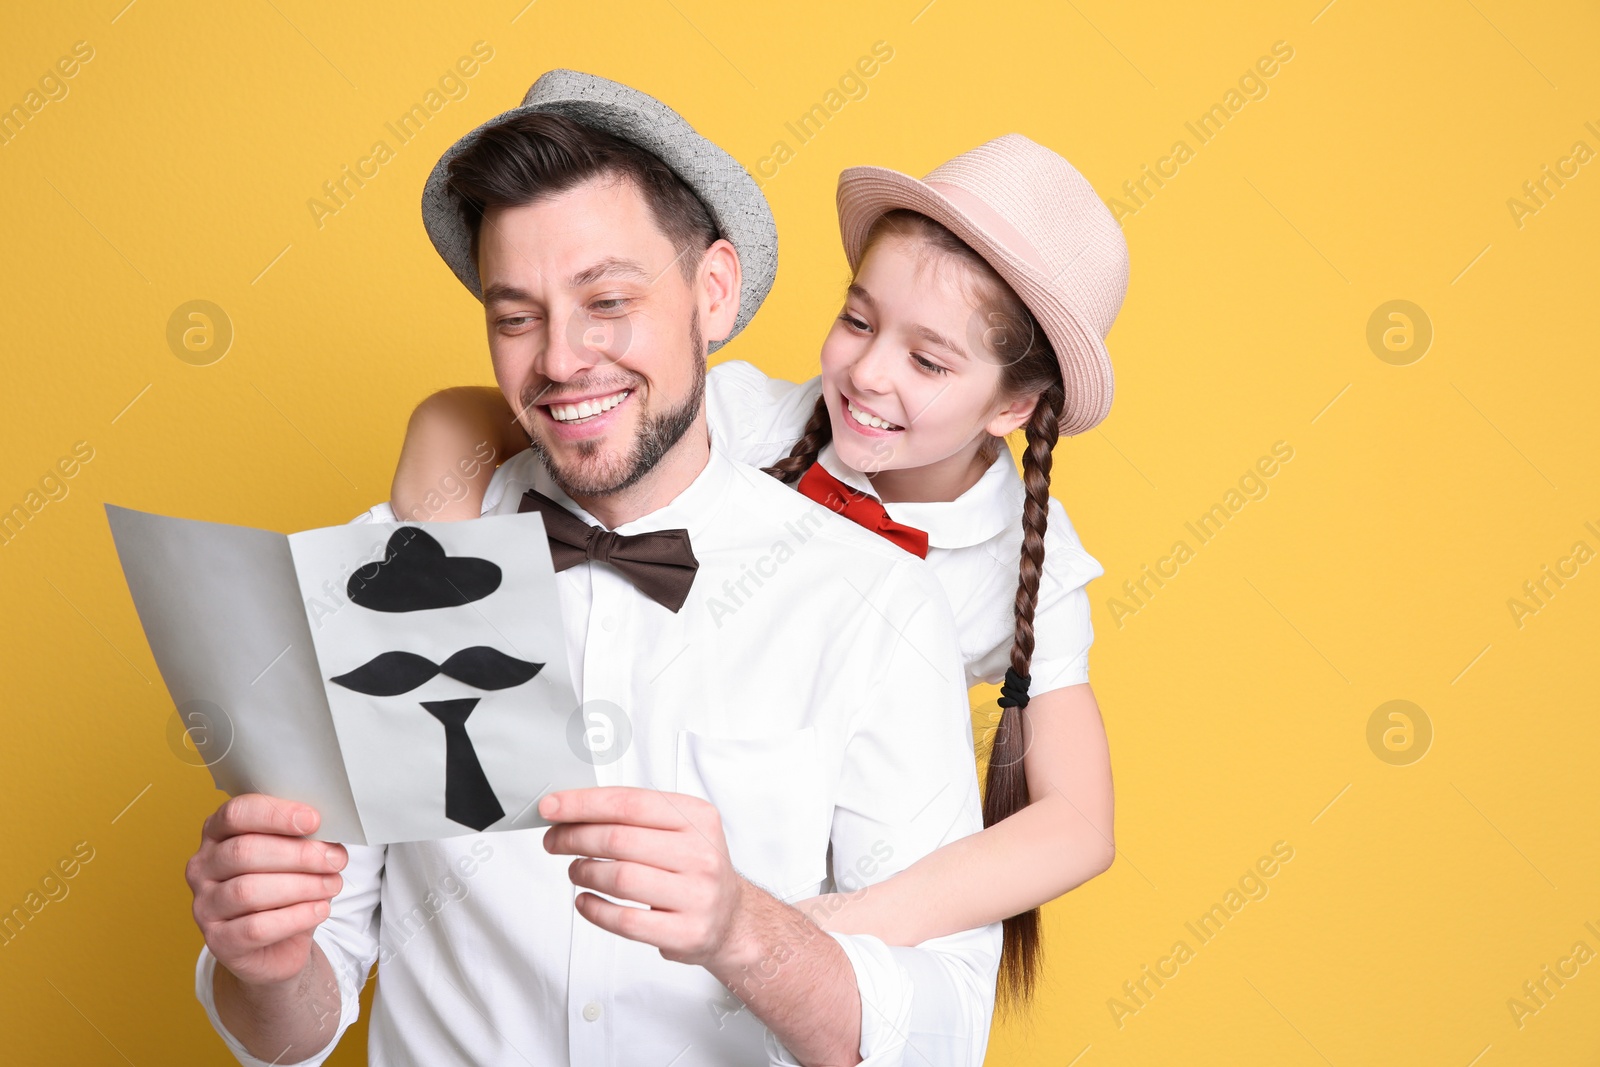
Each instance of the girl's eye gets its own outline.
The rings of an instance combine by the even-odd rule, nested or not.
[[[838,316],[838,321],[843,322],[853,330],[862,331],[869,329],[868,324],[864,321],[845,311]]]
[[[931,361],[920,355],[913,353],[912,357],[923,370],[939,374],[945,374],[949,373],[949,369]]]

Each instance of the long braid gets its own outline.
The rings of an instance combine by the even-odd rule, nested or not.
[[[1053,450],[1059,436],[1059,417],[1064,401],[1060,386],[1044,390],[1027,425],[1022,475],[1026,491],[1018,583],[1014,605],[1015,624],[1007,686],[1021,685],[1020,703],[1007,691],[1002,698],[1003,709],[990,750],[983,810],[984,827],[993,826],[1029,804],[1029,791],[1023,762],[1027,750],[1026,691],[1035,642],[1033,619],[1043,565]],[[1037,983],[1042,953],[1040,911],[1039,907],[1004,920],[997,1000],[1007,1009],[1019,1009],[1029,1001]]]
[[[825,396],[819,395],[811,415],[800,437],[787,456],[762,470],[787,484],[797,481],[815,461],[821,450],[832,440],[831,422]]]

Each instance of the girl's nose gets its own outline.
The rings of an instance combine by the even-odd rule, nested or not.
[[[882,394],[891,391],[891,382],[888,372],[886,346],[879,340],[875,339],[850,367],[849,377],[853,385],[861,392]]]

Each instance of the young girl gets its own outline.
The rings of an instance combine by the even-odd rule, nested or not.
[[[1061,505],[1049,495],[1052,451],[1059,437],[1093,428],[1109,410],[1113,377],[1103,341],[1126,293],[1127,251],[1119,228],[1086,180],[1063,157],[1014,133],[959,156],[920,180],[878,167],[854,167],[842,173],[837,197],[845,251],[853,273],[841,312],[822,345],[820,376],[800,385],[767,377],[749,363],[725,362],[708,373],[707,408],[713,444],[926,558],[940,579],[957,618],[969,684],[1003,681],[999,721],[988,753],[983,831],[942,848],[867,891],[814,898],[799,905],[827,930],[875,935],[901,946],[1004,919],[999,998],[1005,1008],[1024,1005],[1035,987],[1040,955],[1039,907],[1107,869],[1114,858],[1112,789],[1105,733],[1086,675],[1092,632],[1084,584],[1104,571],[1083,548]],[[506,456],[529,443],[497,389],[462,387],[428,397],[413,416],[391,493],[395,514],[425,519],[476,518],[492,469],[462,457]],[[1027,437],[1020,482],[1003,438],[1020,427]]]

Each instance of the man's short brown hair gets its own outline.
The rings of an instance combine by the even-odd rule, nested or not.
[[[462,217],[471,235],[470,253],[477,260],[480,229],[486,209],[521,205],[559,194],[597,176],[611,176],[627,181],[643,196],[658,226],[680,254],[677,261],[686,281],[693,281],[704,251],[720,236],[707,208],[686,183],[658,157],[627,141],[554,113],[534,112],[513,116],[490,126],[448,165],[448,186],[457,196]]]

